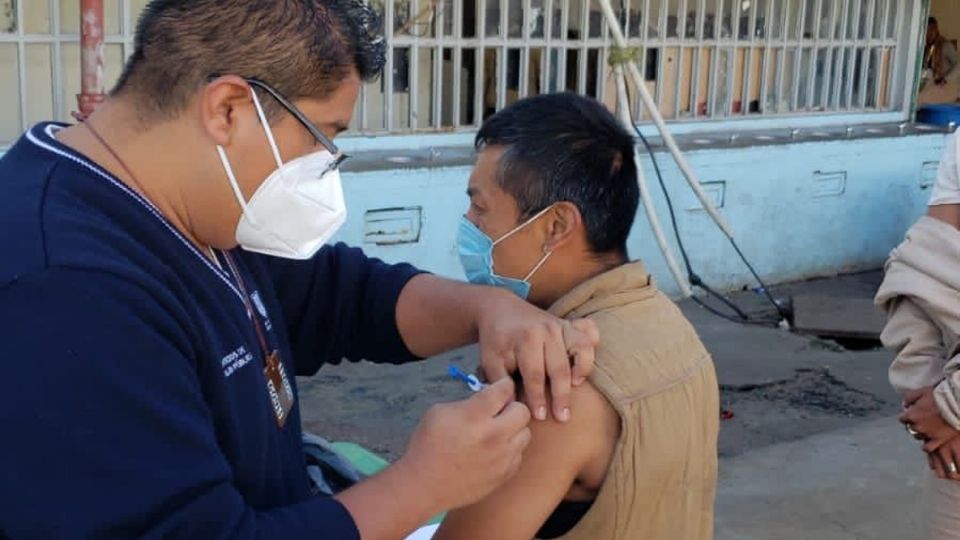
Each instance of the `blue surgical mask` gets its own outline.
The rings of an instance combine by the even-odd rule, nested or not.
[[[509,290],[521,298],[527,299],[531,288],[530,279],[543,265],[553,252],[547,251],[540,260],[526,276],[522,279],[511,278],[498,275],[494,272],[493,253],[494,247],[545,214],[550,208],[550,206],[496,240],[492,239],[463,215],[458,230],[457,243],[459,255],[467,280],[471,283],[482,285],[498,286]]]

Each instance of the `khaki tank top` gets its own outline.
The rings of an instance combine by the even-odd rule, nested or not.
[[[717,474],[717,440],[719,425],[719,392],[713,362],[693,328],[674,303],[657,290],[642,262],[624,265],[581,284],[553,306],[550,312],[565,318],[590,317],[598,325],[602,338],[591,383],[603,394],[621,417],[621,432],[605,479],[590,510],[563,540],[705,540],[713,538],[713,513]]]

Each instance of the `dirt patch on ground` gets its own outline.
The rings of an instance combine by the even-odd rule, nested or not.
[[[826,368],[798,369],[792,379],[756,385],[721,386],[721,409],[733,414],[721,424],[720,456],[736,455],[755,448],[805,437],[822,432],[851,427],[871,418],[888,415],[897,407],[870,394],[852,387],[837,378]]]

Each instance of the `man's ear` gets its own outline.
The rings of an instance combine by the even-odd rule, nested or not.
[[[571,202],[564,201],[555,204],[547,216],[548,229],[544,247],[546,251],[553,251],[570,242],[584,227],[582,216],[578,208]]]
[[[202,89],[198,97],[200,118],[203,129],[217,145],[227,147],[233,139],[239,128],[240,117],[237,113],[241,110],[253,109],[250,86],[240,77],[234,75],[220,76],[208,84]]]

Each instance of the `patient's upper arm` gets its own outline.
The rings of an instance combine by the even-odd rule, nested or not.
[[[611,421],[619,426],[618,414],[592,385],[587,384],[574,389],[571,402],[572,418],[566,425],[550,420],[531,423],[532,440],[523,457],[521,468],[515,476],[483,500],[473,505],[451,512],[440,527],[434,540],[530,540],[563,499],[581,472],[599,460],[608,460],[618,434],[610,429]]]

